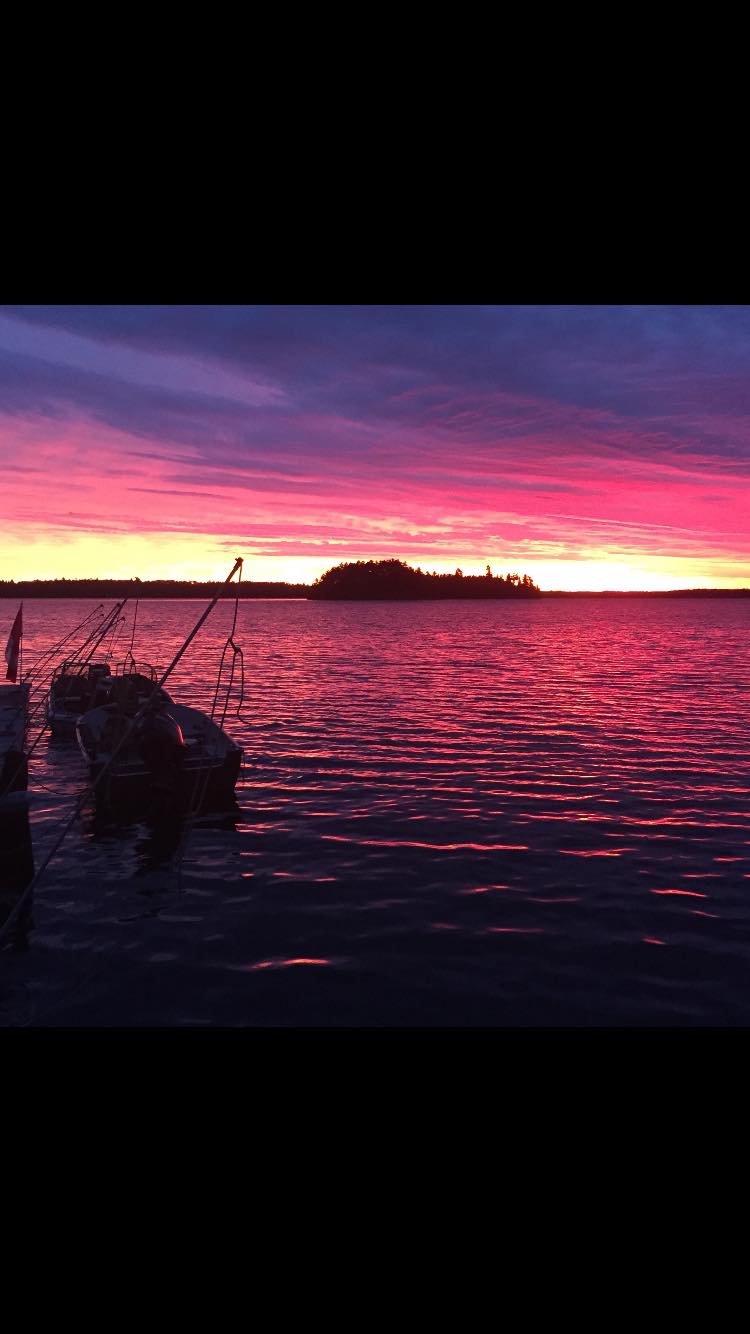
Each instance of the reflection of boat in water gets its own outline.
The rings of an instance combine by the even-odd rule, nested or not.
[[[167,807],[192,811],[231,797],[240,771],[243,750],[203,712],[171,701],[158,698],[144,710],[132,711],[121,700],[95,708],[80,718],[76,730],[80,749],[89,765],[96,798],[99,803],[116,807],[155,801]]]
[[[131,660],[132,670],[125,671],[124,666],[114,671],[106,661],[93,663],[69,661],[63,663],[55,670],[46,701],[46,718],[53,736],[74,736],[77,722],[83,714],[108,703],[119,702],[125,708],[137,709],[153,696],[157,679],[154,669],[146,664],[139,667]],[[170,703],[170,696],[162,689],[157,697],[165,703]]]

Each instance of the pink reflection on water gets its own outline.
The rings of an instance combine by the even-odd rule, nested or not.
[[[552,821],[562,823],[598,823],[605,822],[612,817],[608,814],[578,813],[574,811],[564,811],[548,813],[520,811],[520,817],[538,821]],[[606,834],[604,836],[618,836]]]
[[[665,889],[652,889],[648,892],[658,895],[672,895],[690,897],[709,897],[705,894],[697,891],[689,891],[677,888],[667,888]]]
[[[490,844],[471,842],[457,842],[443,843],[393,839],[354,839],[341,835],[323,834],[320,839],[346,843],[353,843],[359,846],[386,847],[393,848],[404,847],[450,851],[464,850],[481,851],[490,851],[529,850],[528,845]]]
[[[535,902],[543,904],[572,903],[577,903],[581,901],[581,896],[553,896],[549,897],[533,896],[527,896],[531,902]]]
[[[642,937],[642,942],[657,945],[664,945],[667,943],[663,940],[658,938],[646,937]]]
[[[466,889],[459,891],[463,895],[473,895],[482,894],[494,891],[510,890],[510,885],[504,884],[491,884],[493,885],[480,886],[473,888]]]
[[[618,857],[624,853],[635,851],[633,847],[621,847],[623,848],[599,850],[582,850],[560,849],[556,850],[561,854],[588,858],[597,857]]]
[[[545,929],[540,927],[536,928],[500,927],[491,926],[484,929],[484,934],[518,934],[522,935],[533,934],[545,934]]]
[[[279,969],[296,966],[327,966],[333,963],[332,959],[309,957],[299,957],[283,959],[271,959],[262,961],[255,964],[243,966],[243,971],[258,971],[272,969]]]

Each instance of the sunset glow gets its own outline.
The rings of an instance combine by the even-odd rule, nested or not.
[[[543,589],[656,589],[750,586],[750,483],[746,416],[750,363],[750,311],[723,307],[8,307],[0,309],[0,579],[83,577],[222,578],[234,555],[246,557],[245,578],[309,582],[338,561],[395,557],[438,572],[527,572]]]

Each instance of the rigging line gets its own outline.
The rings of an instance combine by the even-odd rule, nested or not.
[[[0,796],[7,796],[24,766],[32,756],[44,735],[48,725],[46,717],[44,722],[32,743],[28,748],[24,746],[20,753],[21,757],[15,769],[12,773],[0,794]],[[129,599],[125,598],[104,618],[104,630],[99,626],[85,639],[79,650],[79,654],[92,638],[100,631],[99,636],[89,649],[87,656],[80,659],[80,667],[87,667],[88,660],[96,651],[108,630],[112,625],[112,620]],[[73,684],[81,675],[81,671],[73,673],[60,698],[60,702],[64,703],[72,689]],[[44,703],[45,696],[37,701],[31,712],[27,717],[27,729],[36,717]]]
[[[134,611],[133,624],[130,647],[129,654],[131,661],[134,661],[133,656],[133,649],[139,604],[139,599],[136,598]]]
[[[241,677],[240,684],[240,700],[236,712],[236,716],[244,723],[249,726],[252,726],[255,720],[242,715],[241,710],[244,699],[245,687],[244,654],[242,650],[238,649],[240,660]]]
[[[97,644],[106,633],[119,609],[116,604],[97,624],[78,647],[69,651],[69,654],[60,665],[64,665],[65,662],[75,663],[92,640],[97,639]],[[58,667],[52,667],[51,671],[47,665],[44,676],[35,686],[35,692],[44,689],[45,684],[54,674]]]
[[[114,606],[94,628],[75,651],[72,656],[65,659],[68,663],[76,663],[80,666],[87,664],[92,654],[99,645],[112,626],[117,616],[122,610],[128,598],[126,598]],[[92,640],[95,641],[90,652],[84,658],[80,657]]]
[[[215,691],[210,716],[213,721],[219,692],[225,657],[227,650],[231,646],[236,654],[237,650],[234,640],[238,614],[239,598],[239,589],[242,578],[242,570],[241,568],[237,588],[232,625],[230,632],[223,649],[218,672]],[[225,717],[228,706],[229,695],[227,694],[223,717]],[[231,689],[231,682],[234,671],[233,665],[228,689]]]
[[[31,668],[27,670],[24,681],[29,681],[34,678],[38,671],[41,663],[47,658],[53,655],[61,649],[69,639],[79,632],[90,619],[103,609],[103,604],[101,603],[87,615],[79,624],[59,641],[41,654],[39,658],[34,662]]]
[[[115,625],[129,598],[124,598],[113,608],[108,617],[105,624],[99,628],[100,631],[90,651],[85,659],[83,659],[82,665],[86,665],[91,657],[93,652],[98,648],[108,631]],[[82,646],[81,651],[85,648],[88,643],[88,639]],[[93,635],[88,638],[94,638]]]
[[[173,670],[215,606],[221,595],[220,588],[158,682],[145,702],[132,718],[106,763],[79,798],[71,815],[59,837],[0,929],[0,945],[19,915],[25,903],[53,858],[83,807],[109,769],[137,725],[146,713],[153,699]],[[238,557],[232,569],[221,587],[228,586],[238,568],[242,569],[242,558]]]
[[[47,729],[48,723],[46,719],[30,747],[22,747],[21,757],[15,770],[9,778],[0,796],[4,797],[11,791],[15,781],[30,758],[39,742]],[[127,599],[124,599],[122,603],[115,607],[105,620],[106,624],[85,658],[81,660],[80,667],[85,666],[111,626],[113,616],[122,609]],[[81,671],[72,675],[61,697],[61,702],[64,702],[73,686],[75,680],[82,677]],[[27,716],[26,731],[44,703],[44,698],[37,701],[34,710]],[[84,642],[83,648],[98,631],[95,630]]]
[[[178,879],[178,893],[181,893],[183,861],[188,841],[196,819],[203,807],[210,777],[210,768],[207,767],[199,800],[196,802],[201,772],[196,773],[196,779],[182,836],[171,865],[176,868]],[[223,648],[219,665],[213,702],[210,717],[213,722],[227,648],[231,645],[235,649],[220,728],[226,716],[234,672],[237,650],[233,638],[236,628],[239,600],[239,589],[242,579],[243,569],[240,565],[231,632]]]
[[[124,604],[118,603],[108,610],[99,622],[89,633],[78,648],[75,651],[76,654],[81,654],[93,638],[94,640],[99,633],[106,633],[106,628]]]
[[[56,669],[53,659],[75,634],[83,627],[80,625],[61,641],[39,659],[26,679],[30,686],[30,699],[45,691]],[[76,653],[80,653],[89,641],[92,636],[96,634],[105,623],[106,617],[102,617],[83,642],[79,649],[67,650],[72,653],[74,659]]]
[[[220,588],[180,649],[156,685],[153,693],[162,688],[164,683],[173,670],[215,606],[221,595],[221,588]],[[238,569],[242,569],[242,558],[238,557],[232,570],[221,587],[228,585]]]
[[[216,683],[214,696],[212,704],[210,716],[213,722],[217,702],[224,662],[227,650],[229,646],[229,640],[227,640],[223,648],[220,660]]]
[[[219,726],[223,729],[226,718],[236,665],[237,657],[241,652],[232,641],[233,654],[223,710]]]
[[[126,618],[122,615],[115,623],[109,646],[105,654],[105,662],[108,663],[113,654],[115,644]]]
[[[244,666],[244,654],[242,649],[235,644],[234,639],[234,632],[236,624],[238,601],[239,603],[239,591],[235,608],[235,619],[233,623],[231,643],[234,650],[234,656],[232,668],[232,674],[233,676],[237,655],[240,659],[240,668],[241,672],[240,683],[240,696],[236,712],[236,717],[241,718],[241,710],[244,700],[244,689],[245,685]],[[226,709],[228,708],[229,696],[227,696],[224,717],[226,716]],[[244,753],[243,755],[243,766],[244,764]]]
[[[79,667],[79,671],[71,674],[71,681],[66,688],[63,700],[72,686],[72,680],[82,675],[80,668],[88,664],[89,660],[113,624],[116,616],[123,604],[117,604],[103,619],[86,638],[71,657],[67,658],[60,666],[64,667],[66,662]],[[35,717],[44,701],[44,697],[42,700],[37,700],[34,709],[29,716],[29,722]],[[81,656],[84,650],[93,639],[95,642],[86,657]],[[57,668],[53,668],[46,684],[50,684]],[[45,682],[40,682],[37,688],[43,691]]]

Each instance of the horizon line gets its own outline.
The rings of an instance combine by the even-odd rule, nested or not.
[[[151,585],[164,584],[195,589],[211,589],[224,582],[220,579],[191,580],[160,577],[144,580],[137,576],[80,576],[72,578],[59,576],[54,577],[27,579],[0,579],[0,598],[15,597],[20,586],[65,584],[128,585],[145,590]],[[750,594],[750,585],[742,586],[721,586],[662,589],[575,589],[565,588],[539,589],[539,596],[649,596],[721,595],[726,596]],[[243,590],[255,586],[274,588],[311,589],[315,584],[289,580],[247,579],[239,585],[227,587],[227,597],[233,596],[233,587]],[[468,578],[484,578],[484,576],[464,576]]]

